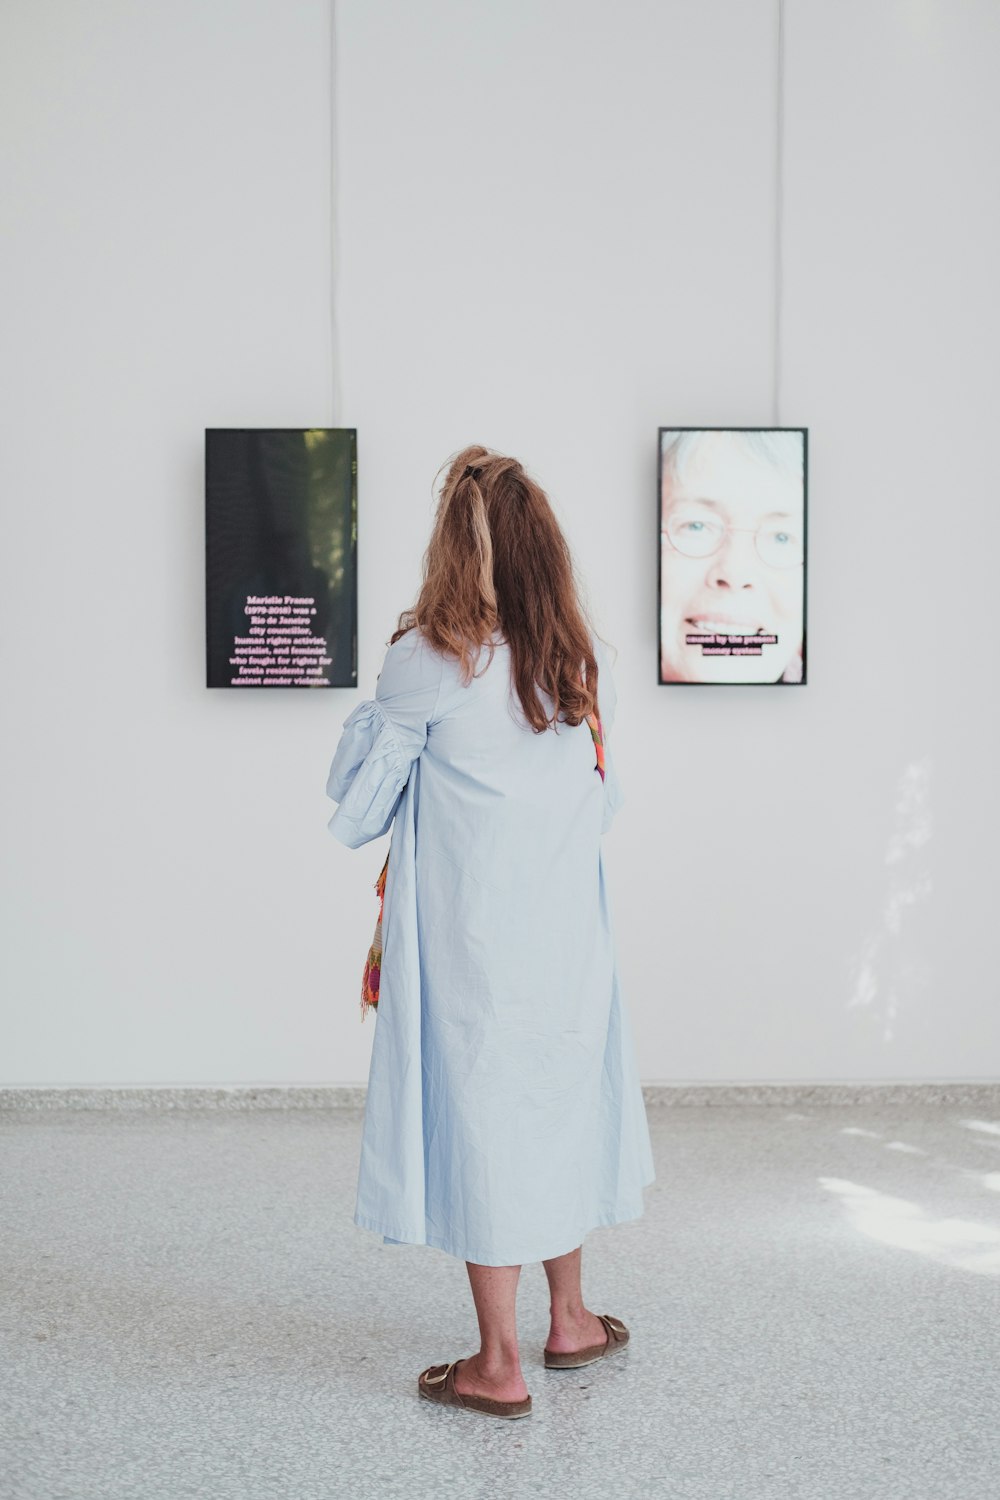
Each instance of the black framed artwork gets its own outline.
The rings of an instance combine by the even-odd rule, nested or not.
[[[349,428],[318,429],[210,428],[205,431],[207,683],[208,687],[357,687],[357,432]]]
[[[658,552],[658,683],[668,685],[805,685],[806,679],[808,428],[728,428],[660,427],[657,496]]]

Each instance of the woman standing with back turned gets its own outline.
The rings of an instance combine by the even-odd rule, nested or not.
[[[430,1244],[466,1261],[481,1332],[480,1352],[428,1368],[417,1377],[420,1396],[496,1416],[519,1417],[532,1410],[517,1350],[516,1294],[521,1265],[542,1260],[551,1292],[545,1366],[572,1369],[625,1347],[629,1334],[621,1319],[588,1311],[581,1292],[581,1243],[590,1229],[640,1217],[655,1169],[628,1016],[620,997],[600,838],[623,800],[610,746],[616,695],[605,648],[583,617],[568,546],[547,498],[516,461],[475,445],[452,461],[439,499],[418,601],[392,636],[372,699],[359,703],[345,720],[326,789],[338,806],[328,828],[352,849],[393,830],[383,904],[383,950],[354,1221],[391,1243]]]

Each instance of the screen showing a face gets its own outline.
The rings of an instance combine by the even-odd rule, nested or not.
[[[357,686],[357,446],[355,429],[206,429],[205,460],[207,631],[207,685],[211,687],[302,687]]]
[[[659,683],[745,684],[806,683],[806,549],[807,429],[726,429],[660,428],[659,433]]]

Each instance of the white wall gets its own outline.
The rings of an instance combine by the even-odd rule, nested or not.
[[[326,834],[325,774],[344,716],[373,686],[396,614],[415,596],[438,464],[470,440],[516,452],[550,491],[572,543],[599,629],[618,649],[617,757],[628,799],[605,843],[621,963],[645,1081],[978,1079],[1000,1076],[993,858],[998,830],[992,561],[1000,540],[992,445],[996,409],[1000,211],[991,185],[999,120],[1000,9],[970,0],[786,0],[780,408],[774,409],[776,6],[759,0],[599,4],[589,0],[343,0],[337,7],[337,375],[343,402],[334,410],[329,273],[329,12],[316,0],[40,7],[10,0],[3,13],[7,337],[3,398],[5,762],[4,1020],[0,1083],[363,1082],[374,1025],[359,1026],[357,994],[385,843],[349,852]],[[360,690],[228,695],[203,688],[202,430],[209,425],[324,425],[337,420],[360,428]],[[799,690],[656,686],[655,438],[658,424],[766,424],[810,426],[809,686]]]

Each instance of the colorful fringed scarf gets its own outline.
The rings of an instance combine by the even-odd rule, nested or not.
[[[361,1020],[364,1021],[368,1008],[376,1009],[378,1001],[382,955],[382,918],[385,888],[389,859],[388,853],[385,862],[374,888],[379,898],[379,909],[374,936],[365,965],[361,990]]]
[[[602,722],[596,711],[587,716],[587,721],[590,727],[596,750],[596,768],[599,772],[603,782],[605,778],[605,761]]]
[[[379,910],[373,939],[365,965],[361,990],[361,1019],[363,1023],[369,1008],[377,1010],[382,959],[382,920],[387,872],[389,863],[388,854],[374,888],[379,898]],[[605,777],[605,760],[602,721],[595,711],[586,717],[595,744],[596,758],[595,768],[604,781]]]

